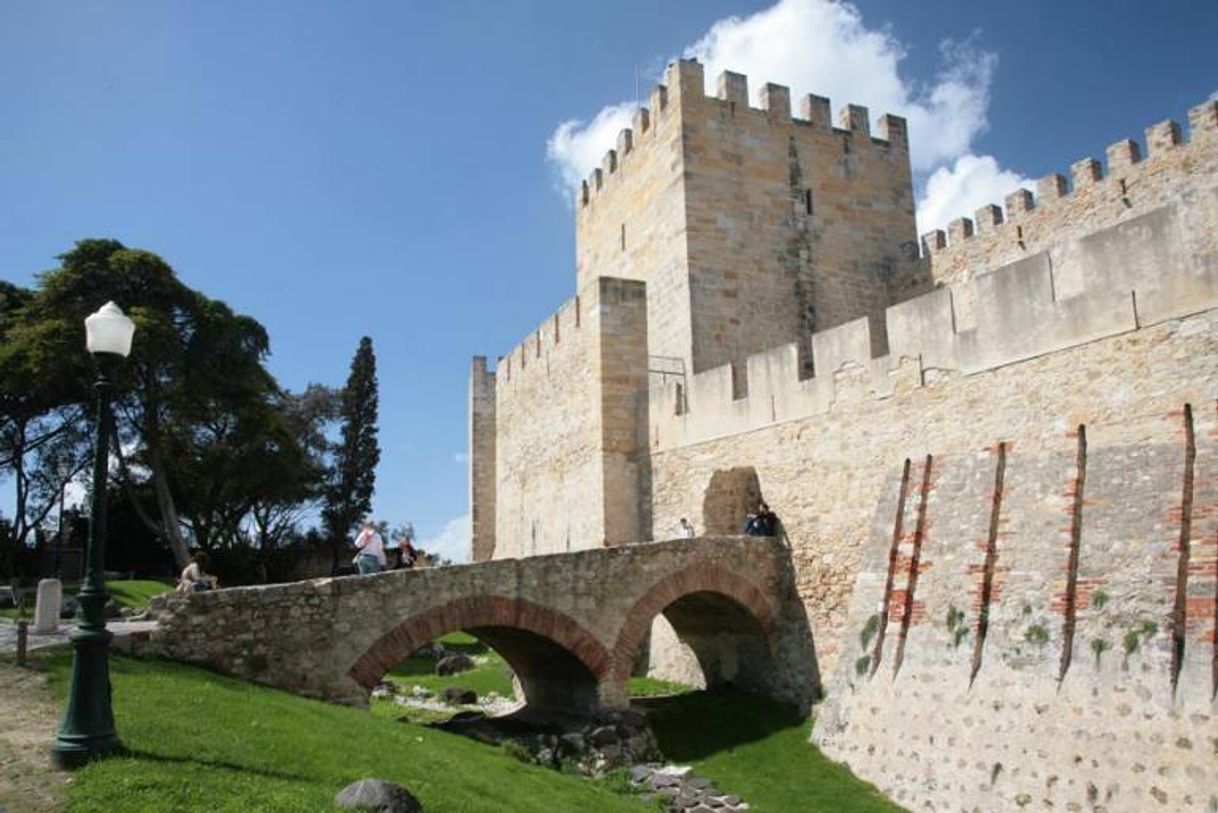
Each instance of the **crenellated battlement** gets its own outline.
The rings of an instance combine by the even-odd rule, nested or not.
[[[1022,188],[1006,196],[1001,205],[989,204],[978,209],[971,218],[962,216],[950,222],[946,230],[934,230],[921,235],[922,254],[930,259],[934,281],[953,283],[1050,246],[1061,239],[1131,218],[1172,198],[1182,179],[1218,175],[1218,102],[1210,100],[1189,110],[1189,139],[1184,141],[1180,125],[1172,120],[1161,121],[1145,129],[1145,152],[1139,142],[1125,137],[1107,147],[1104,163],[1090,155],[1071,164],[1068,176],[1055,172],[1037,180],[1034,191]]]
[[[653,381],[649,395],[652,451],[667,450],[845,408],[856,409],[859,400],[880,399],[955,377],[975,374],[1218,307],[1218,257],[1210,224],[1218,221],[1218,184],[1181,191],[1181,199],[983,274],[885,309],[883,327],[867,317],[810,336],[813,376],[802,376],[798,342],[749,356],[745,365],[725,365],[682,379]],[[961,221],[953,230],[962,239],[970,239],[972,221]],[[889,352],[877,355],[874,349],[886,346]],[[974,311],[966,320],[961,307]]]
[[[494,373],[501,387],[511,386],[514,381],[517,385],[535,375],[548,375],[550,356],[566,347],[574,347],[578,342],[583,321],[581,310],[584,305],[579,294],[562,303],[560,307],[507,353],[498,357]]]
[[[640,107],[634,117],[631,128],[620,130],[614,147],[606,151],[600,165],[582,183],[577,195],[579,206],[586,206],[608,190],[619,172],[627,171],[637,152],[651,148],[658,130],[676,110],[679,117],[691,115],[698,106],[709,105],[710,110],[733,117],[746,116],[776,126],[794,126],[836,134],[845,152],[865,143],[883,151],[894,149],[908,154],[908,136],[905,118],[890,114],[881,115],[872,133],[868,108],[850,103],[840,109],[836,127],[832,122],[829,99],[808,93],[800,101],[800,116],[793,116],[789,87],[767,82],[757,91],[757,107],[749,106],[749,79],[742,74],[724,70],[717,78],[715,95],[706,94],[703,67],[697,60],[683,60],[669,64],[664,81],[652,89],[647,106]]]

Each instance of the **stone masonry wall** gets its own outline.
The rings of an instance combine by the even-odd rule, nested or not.
[[[759,90],[760,109],[750,107],[747,77],[726,72],[719,77],[715,96],[686,91],[680,98],[684,132],[687,229],[693,322],[693,372],[698,372],[797,340],[810,372],[807,338],[813,333],[864,316],[880,317],[888,304],[909,296],[917,272],[914,209],[905,120],[891,115],[881,116],[873,139],[867,108],[851,105],[842,110],[838,128],[831,124],[828,99],[807,95],[801,102],[801,118],[793,118],[789,89],[769,83]],[[679,62],[682,81],[702,90],[703,67],[695,62]]]
[[[657,527],[671,527],[680,516],[695,516],[714,472],[731,465],[754,465],[765,498],[779,514],[793,543],[799,592],[808,610],[830,700],[814,733],[824,750],[915,810],[1018,810],[1025,799],[1093,810],[1091,784],[1105,810],[1201,810],[1218,788],[1212,770],[1198,778],[1197,768],[1213,764],[1218,732],[1212,698],[1217,494],[1218,312],[1210,311],[973,376],[956,377],[877,401],[868,397],[862,374],[839,380],[839,399],[829,413],[655,454],[653,480]],[[1191,406],[1197,452],[1192,508],[1191,558],[1185,567],[1185,654],[1175,702],[1170,691],[1170,655],[1177,598],[1186,404]],[[1086,452],[1072,663],[1059,696],[1057,686],[1068,579],[1080,426],[1085,426]],[[991,627],[974,687],[969,685],[990,530],[998,443],[1006,443],[1007,467],[991,583]],[[890,607],[880,671],[870,680],[857,674],[860,658],[872,655],[879,629],[864,632],[883,605]],[[1140,639],[1124,670],[1126,635],[1148,622],[1157,626]],[[894,532],[899,542],[894,579],[885,605],[884,585]],[[891,676],[906,613],[910,619],[900,675]],[[893,530],[902,480],[906,481],[902,528]],[[915,540],[921,540],[917,583],[909,587]],[[1027,642],[1035,624],[1048,634],[1044,645]],[[1101,586],[1108,596],[1102,611],[1092,601]],[[1096,667],[1095,639],[1107,646]],[[951,608],[963,614],[949,630]]]
[[[608,151],[602,164],[585,183],[576,210],[577,289],[581,289],[603,275],[646,282],[647,287],[649,332],[646,345],[650,355],[687,360],[691,338],[682,137],[680,106],[682,83],[671,81],[652,90],[649,107],[639,110],[631,128],[620,133],[615,149]]]
[[[641,421],[636,394],[646,381],[646,322],[643,283],[601,277],[588,286],[502,361],[495,372],[495,558],[566,551],[640,538],[638,453]]]
[[[159,621],[151,645],[170,657],[207,665],[220,671],[308,696],[355,704],[365,704],[369,691],[389,669],[423,645],[451,631],[468,630],[500,651],[517,672],[530,705],[560,711],[619,708],[627,703],[626,682],[653,618],[665,609],[710,594],[725,598],[744,634],[718,640],[717,630],[695,631],[709,653],[742,684],[791,703],[807,705],[818,689],[815,659],[802,606],[796,598],[789,552],[776,542],[736,537],[674,541],[418,570],[162,597],[152,604]],[[725,657],[734,645],[753,657]]]
[[[471,560],[484,561],[493,557],[495,545],[496,470],[495,374],[487,371],[486,357],[476,357],[472,360],[469,399],[469,486],[471,521]]]

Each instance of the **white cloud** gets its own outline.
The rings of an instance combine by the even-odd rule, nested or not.
[[[1213,101],[1218,101],[1218,90],[1216,90],[1209,95],[1208,100]]]
[[[466,514],[447,521],[438,532],[423,539],[417,546],[428,553],[442,556],[456,563],[469,562],[472,532],[471,516]]]
[[[595,167],[599,166],[605,153],[615,145],[618,133],[623,129],[629,128],[636,106],[632,101],[604,107],[589,123],[574,119],[563,122],[554,131],[547,143],[547,158],[559,171],[563,189],[573,195],[581,183]]]
[[[747,17],[730,17],[714,23],[705,35],[684,50],[684,57],[695,57],[704,64],[708,92],[713,93],[718,74],[726,69],[748,75],[753,97],[765,82],[784,84],[792,89],[793,100],[806,92],[829,97],[836,110],[848,103],[868,106],[873,121],[886,112],[908,119],[912,165],[919,181],[948,167],[948,176],[939,178],[939,197],[919,209],[940,210],[939,201],[966,200],[965,189],[948,196],[948,181],[955,179],[965,156],[980,162],[971,168],[971,188],[981,188],[980,167],[992,164],[995,189],[1010,173],[999,169],[993,158],[971,155],[972,144],[988,128],[989,91],[998,56],[978,46],[976,36],[962,42],[946,40],[939,44],[940,58],[938,72],[929,82],[902,75],[900,68],[907,51],[894,32],[885,27],[868,27],[855,5],[829,0],[780,0],[774,6]],[[547,156],[569,192],[573,193],[614,144],[618,130],[628,126],[635,104],[625,102],[605,107],[588,122],[571,119],[557,126],[547,145]],[[933,227],[919,223],[920,231]]]
[[[886,112],[904,116],[910,121],[911,162],[915,170],[927,170],[962,153],[987,126],[988,91],[997,57],[970,42],[941,42],[941,68],[933,83],[919,83],[902,76],[899,67],[906,50],[890,30],[868,28],[854,5],[823,0],[782,0],[770,8],[746,18],[731,17],[715,23],[707,34],[684,52],[686,57],[695,57],[704,64],[709,93],[720,72],[729,70],[748,75],[753,96],[765,81],[790,86],[794,97],[807,92],[829,97],[836,110],[849,102],[869,107],[873,119]]]
[[[917,206],[917,220],[920,233],[944,227],[953,219],[963,216],[971,217],[976,209],[990,203],[1001,205],[1006,195],[1022,187],[1033,188],[1035,182],[1015,172],[1002,169],[993,157],[965,154],[958,158],[953,165],[940,167],[932,173],[926,182],[925,191]]]

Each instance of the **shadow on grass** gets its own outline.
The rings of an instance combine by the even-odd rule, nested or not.
[[[777,732],[806,725],[806,718],[800,716],[796,708],[731,688],[660,697],[635,698],[631,705],[646,714],[661,750],[668,759],[680,762],[704,759],[718,753],[731,751],[738,746],[766,739]]]
[[[306,775],[274,770],[220,760],[159,754],[138,749],[124,748],[119,752],[119,756],[137,760],[164,764],[191,765],[258,776],[264,778],[292,782],[309,783],[315,779]]]

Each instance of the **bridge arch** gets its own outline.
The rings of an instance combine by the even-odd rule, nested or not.
[[[569,616],[523,599],[491,595],[462,598],[445,603],[404,619],[382,635],[349,667],[348,675],[369,693],[390,669],[424,645],[448,633],[464,629],[495,650],[512,666],[522,687],[527,705],[531,710],[596,710],[601,682],[611,673],[611,657],[605,646]]]
[[[628,612],[613,647],[613,673],[604,685],[603,703],[610,706],[624,704],[626,687],[636,656],[647,640],[656,616],[664,615],[679,637],[693,652],[709,686],[730,682],[761,693],[769,693],[769,675],[773,673],[777,611],[762,590],[745,577],[713,564],[701,562],[666,576],[650,587]]]

